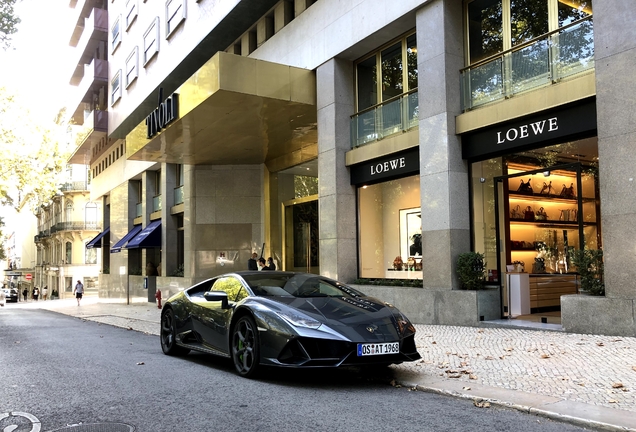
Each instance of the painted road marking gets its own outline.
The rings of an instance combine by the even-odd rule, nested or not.
[[[41,428],[41,424],[39,420],[31,414],[22,412],[12,412],[8,413],[4,413],[0,414],[0,421],[10,417],[23,417],[27,419],[31,422],[32,427],[29,432],[40,432]],[[18,425],[9,425],[4,428],[2,432],[12,432],[20,426]]]

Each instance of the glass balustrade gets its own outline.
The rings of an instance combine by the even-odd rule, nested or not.
[[[418,125],[418,116],[419,106],[417,89],[406,94],[389,100],[383,103],[351,117],[351,139],[352,149],[383,138],[396,133],[406,131]]]
[[[153,197],[153,212],[160,211],[162,208],[162,196],[160,195],[158,195]]]
[[[593,23],[590,17],[567,26],[528,43],[507,51],[485,62],[463,69],[461,75],[462,110],[466,111],[491,102],[500,100],[527,91],[558,82],[563,79],[574,75],[592,70],[594,66]]]
[[[174,189],[174,205],[182,204],[184,202],[183,187],[184,186],[180,186],[175,188]]]

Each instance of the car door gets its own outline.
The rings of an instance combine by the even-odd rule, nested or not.
[[[229,327],[235,304],[248,296],[248,293],[241,283],[236,277],[231,276],[227,276],[216,279],[210,291],[218,291],[225,292],[228,297],[228,308],[223,309],[221,301],[207,301],[204,305],[206,311],[200,322],[206,327],[200,331],[205,344],[223,352],[228,353],[229,348],[227,342]]]

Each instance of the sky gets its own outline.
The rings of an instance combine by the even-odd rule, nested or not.
[[[27,102],[31,111],[51,119],[62,108],[71,89],[68,84],[73,70],[67,59],[71,50],[69,43],[72,29],[68,23],[73,10],[69,6],[69,0],[18,0],[15,6],[15,12],[21,20],[17,33],[12,36],[12,48],[6,51],[0,48],[0,85],[19,92]]]

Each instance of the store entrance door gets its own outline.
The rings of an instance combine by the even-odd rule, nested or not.
[[[570,259],[573,250],[596,245],[598,236],[597,226],[596,188],[594,178],[583,173],[581,164],[575,163],[530,170],[515,169],[508,164],[508,175],[494,178],[495,188],[496,236],[498,264],[498,274],[502,275],[502,301],[504,317],[547,323],[560,324],[560,295],[578,293],[579,282],[576,270],[571,264]]]
[[[292,200],[283,203],[283,270],[320,274],[319,261],[318,202],[317,195],[304,198]]]

